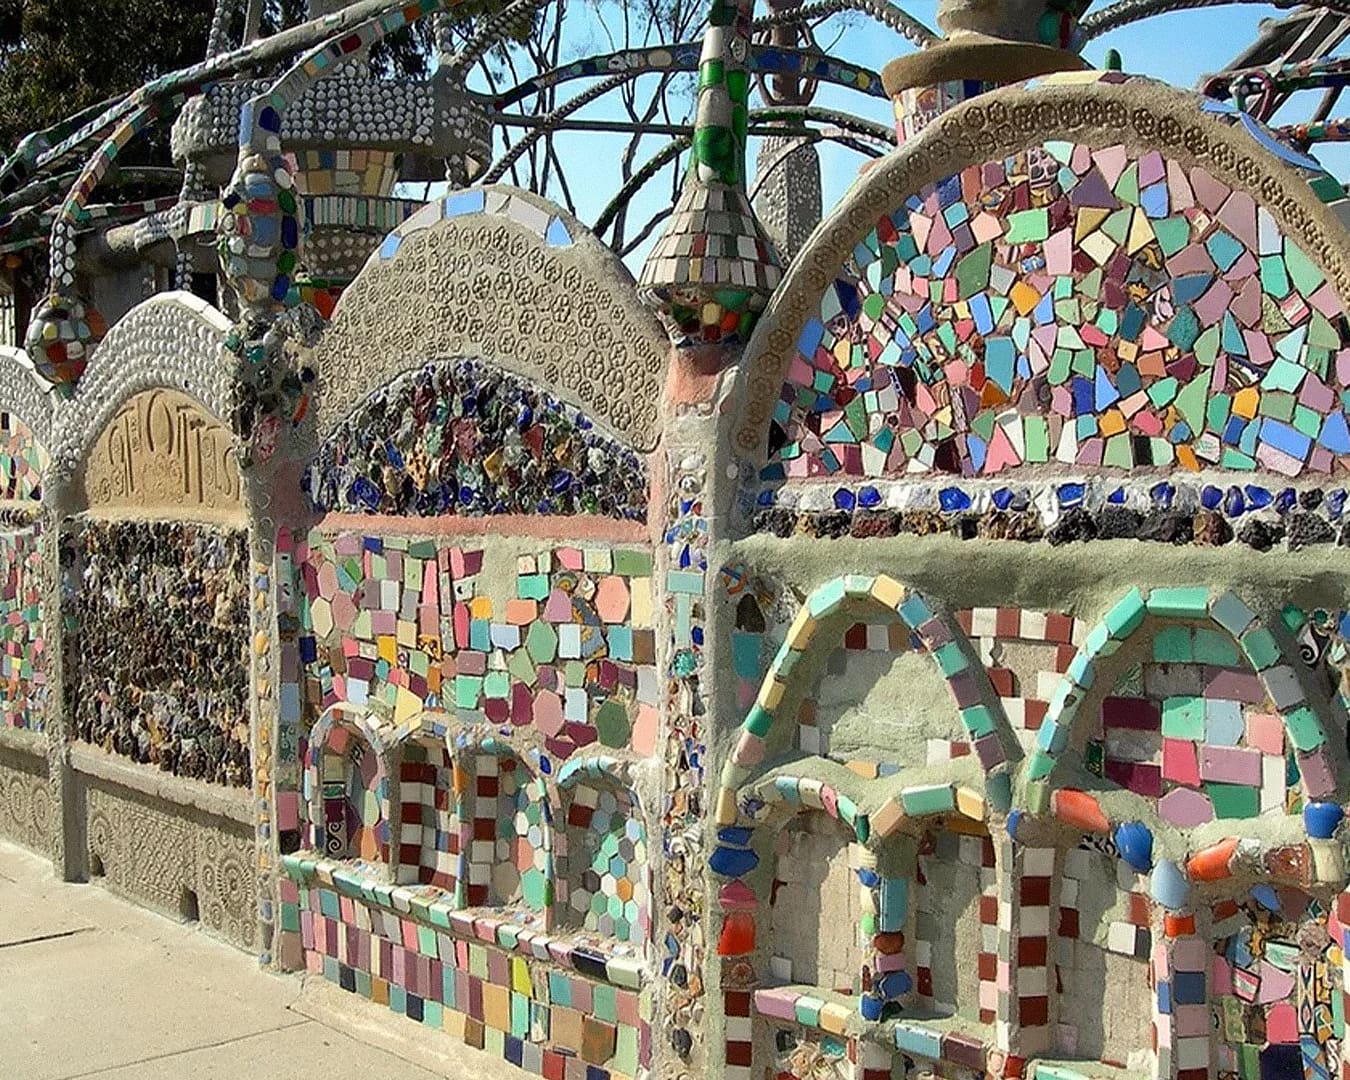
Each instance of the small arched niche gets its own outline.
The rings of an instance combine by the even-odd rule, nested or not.
[[[647,834],[636,793],[615,778],[577,781],[561,793],[566,823],[558,853],[562,873],[559,881],[556,926],[573,927],[622,942],[643,943],[651,936],[651,885]]]
[[[1051,938],[1052,992],[1058,993],[1058,1021],[1055,1032],[1057,1052],[1067,1059],[1106,1063],[1116,1067],[1144,1071],[1153,1038],[1152,1024],[1156,998],[1151,971],[1153,905],[1135,876],[1108,843],[1091,837],[1075,848],[1056,854],[1061,866],[1057,881],[1058,923]]]
[[[997,951],[997,886],[994,845],[987,831],[978,823],[958,831],[940,826],[927,829],[919,839],[913,885],[913,942],[915,1003],[935,1015],[992,1020],[997,1002],[981,1001],[982,985],[993,985]]]
[[[466,752],[456,760],[456,788],[460,795],[460,827],[463,875],[459,886],[464,907],[515,907],[537,912],[548,912],[553,892],[552,838],[549,808],[538,781],[520,758],[506,748],[479,747]]]
[[[1298,658],[1286,659],[1276,637],[1261,629],[1238,636],[1210,617],[1185,618],[1150,614],[1113,654],[1097,659],[1095,680],[1079,708],[1068,743],[1088,771],[1156,803],[1159,818],[1177,828],[1190,829],[1214,820],[1244,820],[1262,815],[1297,812],[1306,794],[1304,781],[1311,780],[1320,796],[1335,787],[1329,759],[1294,741],[1306,739],[1303,727],[1285,718],[1297,708],[1308,710],[1297,675]]]
[[[852,831],[823,811],[808,810],[793,816],[774,837],[774,866],[769,915],[770,972],[776,981],[855,995],[860,990],[862,969],[869,961],[869,940],[863,933],[862,919],[868,910],[865,887],[857,876],[867,857]]]
[[[396,879],[399,883],[431,885],[452,894],[456,891],[459,879],[461,844],[459,801],[455,793],[453,759],[443,740],[428,736],[417,736],[403,743],[398,767],[400,812],[398,837],[399,855]]]
[[[388,865],[390,837],[387,777],[379,753],[357,725],[339,719],[329,727],[319,746],[310,748],[311,760],[317,762],[318,789],[314,796],[312,823],[315,830],[314,847],[331,860],[357,860]]]

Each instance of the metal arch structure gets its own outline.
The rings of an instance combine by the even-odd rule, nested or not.
[[[223,0],[212,24],[207,57],[200,63],[157,79],[122,98],[102,102],[52,127],[26,137],[0,168],[0,214],[43,203],[61,192],[53,172],[65,166],[65,196],[54,216],[46,209],[42,215],[52,222],[52,279],[61,280],[66,261],[60,258],[61,236],[85,224],[91,194],[114,168],[115,151],[153,124],[173,117],[186,99],[232,77],[315,52],[357,27],[398,11],[402,5],[386,0],[365,0],[268,37],[245,41],[236,48],[225,50],[225,10],[236,6],[233,0]],[[623,67],[626,78],[661,69],[660,65],[636,61],[632,51],[589,58],[531,77],[488,101],[497,111],[546,88],[575,79],[611,75],[603,83],[554,111],[557,120],[625,81],[613,76],[615,67]],[[874,97],[881,94],[878,74],[822,52],[763,47],[756,50],[757,68],[765,74],[789,72],[833,83]],[[914,42],[927,45],[937,35],[887,0],[815,0],[790,14],[795,22],[856,10]],[[520,0],[488,19],[479,35],[452,64],[463,71],[546,0]],[[693,70],[697,65],[697,43],[660,47],[678,58],[677,70]],[[757,21],[766,27],[785,20],[771,15]],[[83,168],[71,172],[69,163],[84,157]],[[0,244],[9,220],[0,216]],[[530,132],[524,141],[540,137]]]
[[[239,75],[281,66],[295,70],[297,57],[315,54],[360,26],[398,12],[403,6],[391,0],[363,0],[268,37],[251,39],[256,30],[246,22],[243,41],[229,48],[225,29],[240,0],[220,0],[203,62],[152,81],[125,97],[96,105],[55,126],[26,137],[0,168],[0,246],[17,223],[31,231],[34,221],[51,221],[51,280],[59,282],[67,271],[70,235],[89,226],[90,195],[114,168],[114,152],[139,131],[173,116],[187,97]],[[624,125],[573,121],[572,114],[634,78],[648,73],[696,70],[699,43],[686,42],[592,56],[528,76],[500,93],[473,95],[502,129],[518,126],[530,127],[492,166],[488,176],[497,178],[546,134],[564,130],[625,130]],[[1276,0],[1289,14],[1263,25],[1259,39],[1206,85],[1218,97],[1277,66],[1318,64],[1350,36],[1350,0],[1318,0],[1297,6]],[[761,76],[789,74],[798,78],[828,82],[867,96],[882,96],[878,74],[823,51],[759,44],[751,49],[751,68]],[[802,25],[845,12],[857,12],[921,46],[933,43],[938,35],[889,0],[811,0],[789,10],[772,12],[754,21],[761,31],[790,22]],[[1081,20],[1079,42],[1091,41],[1122,26],[1175,11],[1256,2],[1260,0],[1118,0]],[[549,1],[518,0],[484,20],[476,36],[448,63],[461,77],[507,34]],[[583,78],[593,84],[529,124],[505,111],[537,93]],[[1334,97],[1331,93],[1310,122],[1288,126],[1285,133],[1304,144],[1350,138],[1348,122],[1327,119]],[[807,111],[782,131],[863,148],[854,136],[866,128],[860,117],[850,116],[824,133],[808,126],[821,122]],[[1252,114],[1266,121],[1292,91],[1277,83]],[[1307,72],[1298,87],[1336,84],[1333,72]],[[417,17],[451,6],[429,3]],[[656,125],[653,134],[684,135]],[[63,193],[58,209],[48,204]],[[100,221],[114,208],[100,208]],[[70,168],[83,157],[83,168]]]

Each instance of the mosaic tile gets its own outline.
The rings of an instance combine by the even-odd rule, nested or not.
[[[31,430],[13,413],[0,410],[0,501],[28,502],[41,500],[41,481],[48,464],[47,454],[36,441]]]
[[[640,457],[600,430],[582,413],[522,379],[476,361],[462,360],[423,367],[400,376],[369,399],[324,444],[302,480],[306,495],[318,509],[408,516],[587,513],[632,520],[646,520],[646,466]]]
[[[1154,152],[1133,159],[1121,145],[1094,150],[1067,142],[1055,142],[962,172],[925,189],[867,235],[803,331],[772,424],[766,481],[933,472],[978,476],[1049,462],[1104,469],[1213,466],[1294,476],[1328,472],[1350,452],[1350,430],[1338,399],[1347,353],[1340,300],[1310,258],[1252,200],[1198,168],[1188,170]]]
[[[90,520],[71,539],[65,562],[81,586],[70,591],[75,661],[67,686],[76,737],[109,751],[175,774],[236,786],[250,784],[248,564],[244,531],[222,527],[164,522]]]
[[[386,708],[397,722],[408,721],[424,709],[440,709],[477,722],[531,730],[558,761],[592,744],[650,752],[656,737],[657,701],[651,555],[634,550],[561,547],[515,560],[515,598],[503,605],[478,592],[486,555],[483,551],[439,545],[432,540],[340,534],[333,538],[315,530],[296,545],[294,556],[303,601],[297,645],[303,666],[302,697],[311,725],[326,707],[341,702]]]
[[[35,527],[0,532],[0,713],[5,727],[43,730],[46,697],[45,651],[46,644],[42,618],[42,589],[43,573],[39,530]]]

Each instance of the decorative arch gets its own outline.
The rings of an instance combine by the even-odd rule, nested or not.
[[[50,385],[37,372],[24,350],[8,346],[0,346],[0,410],[15,416],[28,428],[37,444],[45,452],[50,448],[53,436],[53,408]]]
[[[566,845],[560,847],[554,926],[572,926],[644,948],[652,936],[652,882],[651,835],[643,802],[638,794],[633,760],[607,755],[596,755],[569,761],[558,772],[557,787]]]
[[[447,357],[474,357],[531,381],[579,409],[637,451],[646,452],[656,445],[663,368],[669,345],[655,318],[639,303],[629,271],[582,223],[548,200],[508,186],[497,185],[452,193],[429,205],[389,234],[339,300],[331,325],[313,351],[312,364],[323,380],[315,411],[318,438],[325,441],[371,391],[401,373]]]
[[[820,228],[795,262],[752,338],[737,376],[732,405],[725,413],[734,445],[758,466],[770,460],[770,424],[803,339],[840,270],[855,257],[872,257],[860,245],[899,209],[902,214],[924,188],[956,182],[963,170],[1000,160],[1034,145],[1083,146],[1096,151],[1120,145],[1139,158],[1154,152],[1187,168],[1198,167],[1268,213],[1277,233],[1298,244],[1308,279],[1324,281],[1318,300],[1338,314],[1350,289],[1350,268],[1342,252],[1344,228],[1318,197],[1322,191],[1333,197],[1325,177],[1295,170],[1309,160],[1282,147],[1262,131],[1241,126],[1237,118],[1203,106],[1194,96],[1142,79],[1099,73],[1095,83],[1074,72],[995,91],[963,104],[878,164]],[[1290,435],[1290,453],[1323,437],[1340,454],[1350,449],[1335,420],[1329,432]],[[1286,369],[1267,360],[1274,390]],[[1291,458],[1270,456],[1276,467],[1292,471]],[[1287,434],[1282,426],[1271,430],[1279,439]],[[955,271],[943,280],[955,288]],[[1051,179],[1059,162],[1047,163]],[[860,402],[868,387],[856,387]],[[947,266],[930,275],[942,279]],[[960,200],[959,186],[950,195]]]
[[[1026,766],[1030,806],[1044,808],[1050,792],[1053,774],[1069,741],[1077,711],[1095,682],[1099,660],[1112,654],[1141,627],[1147,616],[1211,622],[1235,641],[1280,715],[1289,741],[1294,747],[1305,794],[1310,801],[1334,798],[1339,785],[1336,768],[1322,721],[1310,701],[1299,664],[1283,664],[1285,653],[1275,636],[1243,601],[1229,591],[1213,595],[1204,587],[1152,589],[1146,596],[1137,586],[1115,604],[1088,634],[1055,693]]]
[[[335,753],[345,760],[349,754],[349,740],[354,737],[365,743],[374,759],[373,782],[368,786],[378,804],[378,819],[373,825],[374,838],[380,854],[380,863],[389,866],[391,810],[390,748],[378,718],[358,707],[345,703],[336,703],[326,709],[310,731],[305,760],[304,787],[305,802],[308,810],[311,844],[318,851],[322,839],[324,853],[332,857],[346,857],[347,848],[345,838],[339,846],[336,836],[336,824],[330,825],[330,818],[337,813],[345,814],[346,790],[330,801],[341,799],[344,805],[331,808],[325,805],[329,800],[324,789],[328,779],[324,771],[324,760],[334,739],[341,739]],[[345,785],[348,781],[345,771],[341,781]],[[344,819],[341,835],[346,836]],[[334,832],[334,839],[329,840],[329,831]],[[326,834],[320,837],[321,826]]]
[[[999,769],[1009,761],[1004,740],[1007,724],[1001,705],[981,678],[979,666],[962,643],[963,634],[938,615],[923,597],[887,575],[846,575],[827,582],[812,593],[798,613],[761,686],[758,697],[742,725],[741,736],[723,772],[717,810],[718,825],[734,825],[738,817],[736,791],[767,752],[767,738],[774,725],[797,666],[813,640],[842,615],[871,607],[899,617],[933,658],[953,695],[965,730],[986,774]]]
[[[138,392],[159,389],[176,389],[192,398],[225,427],[229,428],[234,370],[232,359],[223,347],[230,325],[225,316],[205,301],[183,290],[160,293],[136,306],[113,327],[95,351],[72,397],[62,404],[55,421],[52,463],[66,481],[75,475],[85,454],[123,404]]]

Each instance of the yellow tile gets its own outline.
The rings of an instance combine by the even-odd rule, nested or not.
[[[877,576],[871,590],[871,595],[881,604],[892,609],[897,609],[907,596],[907,590],[897,580],[885,575]]]
[[[982,796],[968,788],[958,787],[956,791],[956,804],[958,812],[968,818],[975,820],[983,820],[985,813],[985,802]]]
[[[816,621],[811,615],[808,606],[802,606],[790,627],[786,639],[790,647],[801,651],[808,646],[816,631],[818,625]]]
[[[765,680],[757,698],[757,703],[766,710],[772,712],[776,710],[783,698],[787,684],[771,677]]]

